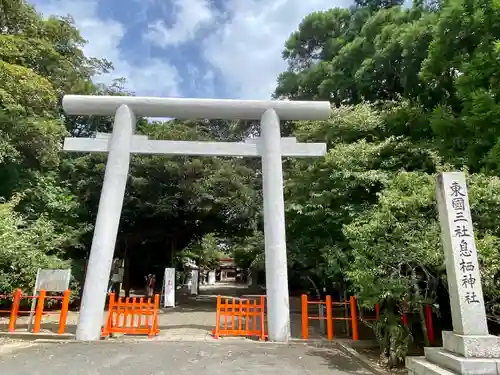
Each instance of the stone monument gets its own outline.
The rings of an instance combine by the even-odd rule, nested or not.
[[[446,331],[442,333],[443,347],[439,348],[429,347],[425,349],[425,357],[407,357],[406,365],[410,374],[426,375],[449,374],[480,375],[495,375],[500,374],[500,337],[489,335],[488,330],[478,262],[465,177],[464,173],[460,172],[440,173],[437,179],[437,199],[443,246],[445,257],[448,285],[451,305],[453,332]]]

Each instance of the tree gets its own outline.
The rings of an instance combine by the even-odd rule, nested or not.
[[[352,9],[333,9],[308,15],[286,43],[283,55],[290,67],[279,78],[275,96],[303,99],[328,99],[335,106],[331,120],[322,122],[302,122],[294,125],[294,134],[301,138],[327,142],[329,150],[325,159],[312,164],[296,161],[287,172],[287,211],[290,257],[295,267],[313,274],[325,284],[347,280],[351,292],[357,294],[365,307],[380,303],[383,308],[383,319],[374,326],[383,348],[383,354],[390,367],[401,364],[412,336],[398,321],[402,311],[413,311],[421,314],[423,304],[437,302],[433,284],[443,282],[443,267],[433,195],[435,173],[442,170],[466,169],[470,171],[471,198],[481,260],[489,316],[497,319],[497,288],[491,284],[498,272],[497,228],[490,219],[496,204],[488,198],[496,188],[497,165],[498,152],[496,75],[499,8],[495,2],[451,0],[435,3],[416,1],[410,9],[395,6],[384,8],[363,3]]]
[[[56,250],[61,248],[67,240],[66,236],[58,232],[51,221],[46,216],[40,216],[36,221],[26,221],[14,210],[22,196],[16,196],[7,202],[0,204],[0,294],[7,294],[12,292],[14,287],[28,291],[33,289],[37,268],[67,268],[71,266],[71,262],[61,260]]]
[[[60,117],[60,100],[63,93],[83,87],[89,88],[94,87],[89,77],[107,69],[108,62],[86,58],[80,48],[85,44],[70,18],[52,18],[45,20],[23,0],[5,0],[0,5],[0,78],[2,85],[0,92],[0,176],[0,196],[3,200],[2,213],[4,239],[9,241],[4,246],[2,262],[2,292],[11,292],[14,287],[31,288],[38,267],[72,266],[70,250],[81,246],[81,235],[90,229],[87,223],[80,221],[81,205],[59,176],[61,138],[66,134],[66,128]]]
[[[390,8],[395,6],[399,6],[403,5],[404,1],[405,0],[355,0],[356,7],[357,6],[361,8],[367,8],[373,11],[376,11],[380,9],[385,9]]]
[[[179,258],[181,259],[183,264],[188,259],[195,261],[199,268],[204,271],[212,270],[218,267],[225,254],[221,245],[221,241],[212,233],[204,235],[200,240],[195,240],[179,254]]]

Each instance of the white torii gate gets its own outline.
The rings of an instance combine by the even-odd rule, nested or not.
[[[287,342],[290,336],[289,294],[288,285],[282,165],[282,156],[293,156],[304,157],[323,156],[326,152],[326,143],[297,143],[295,138],[280,138],[280,120],[326,120],[330,114],[330,102],[280,101],[256,101],[110,96],[92,96],[66,95],[63,99],[63,109],[69,115],[115,115],[112,134],[100,134],[95,138],[65,138],[64,150],[74,152],[108,152],[107,161],[81,304],[79,321],[76,333],[77,340],[91,341],[100,340],[100,335],[108,283],[126,186],[131,153],[152,154],[262,157],[266,282],[267,296],[268,333],[270,341]],[[224,119],[261,120],[261,137],[241,143],[150,140],[145,136],[134,135],[136,116],[147,117],[167,117],[179,119]]]

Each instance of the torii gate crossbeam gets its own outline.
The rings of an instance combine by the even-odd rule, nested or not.
[[[131,153],[235,156],[262,157],[264,212],[266,282],[269,340],[286,343],[290,337],[290,323],[283,186],[282,156],[323,156],[326,152],[326,145],[322,143],[297,143],[295,138],[280,138],[280,120],[320,120],[329,118],[330,102],[252,101],[204,99],[158,98],[111,96],[90,96],[66,95],[63,99],[63,108],[68,115],[115,115],[112,135],[100,135],[96,138],[65,138],[64,151],[81,152],[108,152],[108,156],[83,293],[76,339],[88,341],[99,340],[108,283],[126,186]],[[232,119],[261,120],[261,138],[242,143],[170,141],[150,140],[144,136],[134,135],[136,116],[153,117],[171,117],[179,119]]]

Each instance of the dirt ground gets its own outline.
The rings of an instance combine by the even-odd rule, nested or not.
[[[40,343],[0,355],[0,373],[11,375],[135,375],[197,374],[199,373],[224,375],[247,374],[270,374],[285,373],[289,375],[309,374],[320,375],[347,375],[351,374],[368,375],[373,374],[356,359],[339,349],[335,344],[325,347],[303,344],[293,344],[289,345],[243,341],[196,342],[140,341],[130,341],[103,341],[95,343]]]

